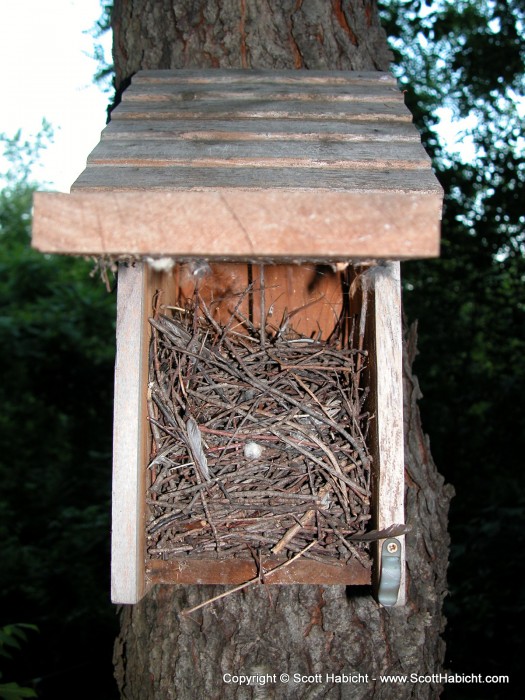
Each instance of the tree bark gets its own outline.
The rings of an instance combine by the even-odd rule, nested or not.
[[[336,586],[251,586],[185,618],[178,613],[225,590],[219,586],[157,586],[138,605],[125,607],[121,613],[121,631],[115,647],[115,672],[122,698],[129,700],[156,700],[204,698],[274,698],[309,699],[320,698],[434,698],[439,696],[440,684],[379,683],[379,674],[397,673],[425,675],[441,672],[444,655],[442,602],[446,592],[446,571],[448,556],[447,514],[452,491],[438,474],[421,427],[418,406],[419,386],[410,369],[416,351],[414,329],[405,338],[404,384],[405,388],[406,496],[407,521],[413,528],[406,538],[408,586],[406,607],[381,609],[369,592]],[[387,70],[390,57],[385,36],[378,23],[376,3],[368,0],[198,0],[116,0],[114,8],[114,53],[117,87],[125,85],[138,69],[205,67],[285,68]],[[291,674],[292,682],[250,687],[224,683],[223,674]],[[368,674],[368,682],[329,682],[327,674]],[[297,683],[292,680],[294,674],[321,676],[321,682]]]
[[[388,70],[390,56],[385,35],[378,22],[376,4],[373,0],[192,0],[115,0],[113,18],[114,44],[114,58],[117,86],[140,69],[211,68],[290,68],[354,70]]]

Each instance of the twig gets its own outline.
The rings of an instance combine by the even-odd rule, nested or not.
[[[290,528],[277,544],[271,550],[273,554],[277,554],[281,552],[296,535],[296,534],[313,520],[316,514],[316,509],[311,509],[304,514],[297,524]],[[319,492],[317,498],[322,504],[330,489],[330,484],[327,483]]]
[[[187,616],[194,612],[223,598],[233,594],[251,585],[258,583],[263,583],[267,578],[290,565],[318,542],[314,540],[298,553],[288,560],[261,575],[262,569],[260,569],[260,573],[252,579],[236,587],[207,600],[191,608],[187,609],[181,611],[181,615]]]
[[[316,548],[305,556],[320,561],[345,560],[338,538],[364,534],[370,511],[370,460],[364,439],[370,418],[362,409],[364,391],[360,375],[356,378],[356,361],[366,353],[338,345],[342,336],[333,335],[329,344],[319,339],[281,336],[267,319],[264,272],[261,268],[259,297],[255,294],[253,281],[243,293],[237,295],[228,320],[219,322],[213,307],[197,292],[185,303],[172,308],[173,317],[163,316],[154,308],[150,369],[149,421],[155,433],[150,461],[151,484],[147,496],[150,513],[148,525],[148,556],[167,560],[185,552],[184,557],[200,557],[220,547],[224,557],[245,557],[248,542],[264,557],[273,550],[295,554],[316,537]],[[255,458],[245,453],[245,446],[251,441],[264,448]],[[262,315],[254,308],[246,319],[243,310],[257,299]],[[329,489],[334,493],[329,504],[319,500]],[[285,324],[296,315],[297,309],[285,314]],[[331,516],[330,523],[319,517],[321,509]],[[199,522],[207,523],[206,527],[194,527]]]
[[[260,338],[261,348],[265,350],[266,342],[266,312],[265,289],[265,285],[264,264],[259,265],[260,303]]]

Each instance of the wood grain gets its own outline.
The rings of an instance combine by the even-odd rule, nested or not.
[[[241,83],[260,84],[268,83],[277,85],[284,84],[346,86],[350,84],[368,84],[374,86],[380,84],[396,86],[397,82],[392,74],[380,71],[318,70],[299,71],[295,69],[267,70],[255,69],[249,70],[229,68],[210,70],[193,69],[175,70],[141,70],[133,76],[133,84],[181,84],[214,85],[224,83],[229,85]]]
[[[146,421],[147,352],[148,340],[145,309],[147,293],[146,279],[142,264],[134,267],[121,267],[119,274],[119,284],[117,304],[117,346],[115,372],[112,501],[112,554],[111,595],[114,602],[133,603],[140,599],[147,591],[144,569],[145,545],[144,537],[145,517],[145,466],[149,450],[148,427]]]
[[[243,141],[299,140],[325,143],[338,142],[390,142],[399,143],[412,142],[421,145],[420,135],[410,122],[367,122],[319,121],[307,120],[282,122],[277,120],[266,119],[238,121],[211,119],[201,122],[189,119],[163,120],[153,121],[116,120],[109,123],[101,133],[102,142],[110,140],[138,139],[142,140],[217,140],[221,139]]]
[[[234,585],[243,583],[259,575],[254,561],[238,559],[220,560],[212,559],[190,560],[179,559],[167,561],[149,560],[146,567],[146,575],[150,584],[217,584]],[[319,585],[369,585],[371,581],[371,572],[356,560],[352,560],[346,564],[337,562],[331,564],[321,563],[314,560],[299,559],[291,565],[268,577],[268,584],[307,584],[311,583]],[[285,561],[284,559],[273,558],[264,562],[265,570],[269,571]]]
[[[33,246],[45,252],[69,252],[74,254],[147,255],[153,253],[181,258],[192,257],[238,260],[331,260],[366,257],[394,258],[431,257],[439,253],[439,242],[435,234],[441,207],[433,193],[406,194],[403,198],[399,192],[367,193],[322,190],[322,198],[307,190],[269,190],[251,191],[248,198],[245,191],[225,188],[220,192],[139,191],[135,192],[77,192],[73,194],[37,193],[34,200]]]
[[[386,73],[331,71],[180,70],[138,72],[112,116],[112,122],[104,131],[100,142],[88,159],[87,167],[74,184],[70,200],[48,193],[35,196],[34,245],[42,251],[83,254],[200,256],[239,259],[313,260],[323,258],[403,258],[436,256],[439,251],[439,231],[442,193],[393,77]]]
[[[393,524],[405,524],[404,491],[405,487],[404,470],[403,397],[402,372],[402,326],[400,266],[398,262],[389,262],[372,270],[373,280],[373,319],[374,327],[373,350],[374,382],[377,423],[378,457],[379,461],[375,497],[377,504],[377,516],[376,525],[378,529],[384,529]],[[406,597],[405,562],[405,536],[398,537],[402,544],[401,561],[402,576],[399,597],[396,605],[404,605]],[[380,555],[382,540],[378,543],[376,572],[379,573],[381,560]]]
[[[269,99],[273,102],[284,100],[288,102],[295,101],[318,101],[322,98],[322,102],[396,102],[403,103],[403,95],[394,84],[388,83],[356,81],[339,84],[318,83],[313,85],[303,82],[288,83],[277,83],[270,79],[264,84],[256,84],[245,80],[241,83],[193,83],[176,92],[172,87],[182,85],[176,81],[161,83],[153,83],[149,81],[135,82],[126,90],[126,102],[137,101],[162,101],[169,100],[186,102],[208,100],[259,100],[263,98]]]
[[[160,101],[147,100],[141,101],[131,100],[122,102],[112,113],[112,119],[174,119],[181,118],[198,120],[235,118],[240,120],[266,118],[278,120],[299,120],[312,119],[316,120],[381,121],[390,121],[411,122],[411,116],[402,103],[392,101],[382,102],[358,100],[345,102],[302,100],[266,100],[261,97],[257,98],[237,99],[231,95],[223,100],[186,100],[167,99]]]
[[[354,169],[361,168],[379,170],[396,169],[428,169],[431,160],[417,143],[386,143],[375,141],[351,143],[322,141],[314,144],[301,140],[259,141],[215,139],[181,141],[176,143],[164,140],[128,141],[124,144],[118,141],[102,141],[88,157],[88,165],[132,165],[140,167],[171,166],[225,167],[278,168],[333,168]],[[234,145],[235,153],[231,152]]]
[[[319,209],[324,205],[326,190],[341,192],[339,206],[344,206],[343,194],[356,193],[360,195],[359,209],[363,215],[373,215],[370,195],[381,192],[395,194],[401,208],[406,204],[404,195],[431,193],[439,207],[432,207],[433,216],[441,209],[440,188],[430,171],[406,169],[376,169],[372,167],[345,169],[298,167],[201,167],[196,163],[191,166],[128,166],[108,165],[88,167],[76,181],[73,191],[131,191],[142,190],[148,192],[163,190],[175,193],[192,191],[208,191],[209,195],[206,207],[213,206],[216,193],[220,195],[233,188],[243,192],[242,201],[248,205],[252,202],[264,207],[275,206],[272,197],[282,190],[296,191],[310,190],[308,198],[312,207]],[[306,223],[310,212],[306,209],[297,224],[300,228]],[[287,218],[286,201],[280,203],[282,216]],[[262,200],[255,194],[262,191],[269,197],[267,201]],[[384,224],[392,219],[385,211]],[[439,228],[434,220],[433,235]],[[144,225],[148,221],[143,217]]]

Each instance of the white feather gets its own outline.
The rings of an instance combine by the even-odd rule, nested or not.
[[[175,260],[170,257],[164,257],[158,258],[146,257],[146,261],[151,268],[155,271],[160,272],[171,272],[175,264]]]
[[[250,441],[245,444],[244,450],[244,454],[247,460],[252,460],[259,459],[263,452],[264,448],[256,442]]]

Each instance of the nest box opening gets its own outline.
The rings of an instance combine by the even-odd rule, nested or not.
[[[148,417],[152,434],[146,492],[146,554],[152,575],[162,567],[151,562],[183,560],[186,570],[194,558],[207,560],[208,575],[198,575],[202,582],[216,582],[215,564],[226,561],[236,582],[239,578],[232,560],[244,560],[244,568],[257,566],[258,556],[266,572],[313,543],[305,558],[329,567],[355,559],[363,568],[361,579],[365,584],[371,564],[367,532],[372,521],[372,459],[367,440],[373,418],[368,404],[369,382],[368,352],[365,347],[367,303],[367,266],[357,273],[350,265],[340,272],[335,265],[210,264],[200,261],[175,266],[168,284],[160,284],[152,300],[148,387]],[[315,580],[315,574],[287,571],[270,577],[273,582]],[[344,579],[342,568],[332,574]]]

